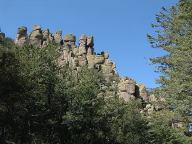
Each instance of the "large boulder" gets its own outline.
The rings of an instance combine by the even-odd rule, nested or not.
[[[91,47],[88,47],[87,50],[87,55],[93,55],[94,51],[95,50]]]
[[[88,36],[87,39],[87,46],[89,47],[93,47],[94,45],[94,37],[92,36]]]
[[[79,50],[78,54],[79,56],[84,55],[86,55],[87,52],[86,47],[82,46],[79,46]]]
[[[17,33],[15,41],[15,45],[16,44],[20,46],[23,46],[27,41],[28,36],[27,35],[27,27],[21,26],[20,28],[19,26]]]
[[[127,77],[123,77],[125,78],[121,78],[119,83],[118,85],[119,93],[119,97],[121,97],[125,99],[127,101],[131,99],[129,98],[135,98],[136,86],[136,82],[133,80]]]
[[[105,61],[105,59],[103,55],[96,55],[95,58],[95,63],[98,64],[103,64]]]
[[[75,44],[76,40],[76,37],[72,34],[66,34],[64,37],[64,42],[74,42]]]
[[[87,58],[88,64],[88,68],[94,68],[95,66],[95,55],[88,55],[86,56]]]
[[[30,44],[31,44],[37,47],[41,47],[43,43],[43,34],[40,26],[38,25],[34,25],[33,28],[33,30],[29,36],[29,38]]]
[[[79,42],[79,51],[78,55],[81,56],[82,55],[86,55],[87,53],[86,45],[87,41],[87,36],[84,34],[83,33],[80,37]]]
[[[139,86],[138,84],[139,90],[139,95],[144,101],[148,101],[149,100],[149,96],[145,86],[144,84],[140,84]]]
[[[105,59],[105,55],[103,55],[104,60],[104,64],[101,65],[101,69],[104,74],[110,75],[114,75],[115,73],[116,66],[111,60],[107,59]]]
[[[87,36],[87,46],[86,44],[87,50],[87,55],[93,55],[94,51],[94,47],[93,49],[94,44],[94,40],[93,36]]]
[[[109,58],[109,54],[106,52],[103,53],[105,59],[108,59]]]
[[[49,30],[50,29],[45,29],[43,32],[43,42],[42,47],[46,47],[48,45],[53,42],[54,38],[52,38],[52,36]]]
[[[84,44],[88,43],[87,42],[87,36],[84,34],[83,33],[80,37],[80,44],[82,42]]]
[[[60,44],[62,43],[62,31],[57,31],[54,35],[54,39],[55,43]]]

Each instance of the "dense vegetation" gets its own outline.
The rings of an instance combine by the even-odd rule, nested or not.
[[[105,82],[102,77],[92,69],[83,68],[78,74],[74,74],[72,70],[66,66],[64,67],[59,67],[57,63],[57,59],[59,55],[59,51],[55,45],[51,45],[45,48],[38,48],[30,46],[16,47],[10,43],[13,47],[7,49],[6,45],[1,49],[0,62],[0,144],[15,142],[16,144],[41,143],[54,144],[59,143],[64,144],[75,144],[82,143],[86,144],[109,143],[140,143],[145,141],[145,136],[147,132],[147,125],[145,121],[141,116],[139,112],[140,105],[137,101],[127,104],[115,96],[106,99],[104,95],[97,96],[100,92],[100,85]]]
[[[180,0],[177,4],[168,9],[162,7],[162,11],[156,15],[156,23],[152,25],[155,31],[155,35],[148,35],[149,40],[154,48],[159,48],[165,51],[166,55],[150,59],[152,62],[157,65],[158,71],[161,75],[158,81],[161,86],[155,89],[155,94],[161,96],[165,97],[167,101],[167,109],[174,114],[172,117],[172,121],[182,122],[184,130],[180,128],[180,133],[185,133],[185,135],[191,135],[188,130],[185,129],[192,121],[191,117],[192,107],[192,75],[191,71],[192,65],[192,23],[192,0]],[[166,118],[167,116],[163,117]]]
[[[156,17],[157,23],[152,25],[157,35],[148,35],[149,39],[153,47],[162,49],[166,51],[167,55],[151,59],[154,64],[157,64],[159,72],[163,75],[159,78],[160,87],[154,90],[154,94],[166,98],[166,102],[163,102],[163,109],[154,112],[150,114],[140,113],[145,106],[140,100],[136,100],[126,103],[115,94],[110,96],[106,95],[101,88],[102,85],[108,85],[102,75],[95,70],[84,67],[76,74],[69,66],[59,66],[57,60],[60,55],[58,46],[53,44],[43,48],[39,48],[28,45],[21,47],[15,46],[11,39],[6,38],[1,41],[0,58],[0,144],[187,144],[192,143],[191,137],[186,127],[191,121],[192,106],[191,102],[192,98],[192,76],[191,72],[192,62],[192,2],[189,0],[180,0],[178,4],[168,9],[163,8],[161,12]],[[183,123],[182,128],[173,128],[174,121]],[[114,93],[117,90],[113,89]]]

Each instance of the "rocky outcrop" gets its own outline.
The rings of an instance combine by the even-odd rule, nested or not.
[[[16,44],[20,46],[24,45],[27,41],[28,37],[27,32],[27,27],[21,26],[23,27],[19,27],[17,33],[15,41]]]
[[[54,39],[53,35],[50,33],[49,29],[45,29],[43,32],[43,40],[42,47],[46,47],[48,44],[53,43]]]
[[[125,78],[120,78],[120,81],[118,85],[119,95],[119,96],[125,100],[126,101],[130,101],[131,99],[135,99],[136,97],[136,82],[133,80],[127,77],[123,77]]]
[[[50,33],[49,29],[42,30],[40,26],[34,25],[31,34],[27,35],[27,27],[19,27],[16,38],[15,43],[20,46],[24,45],[27,42],[32,45],[42,48],[47,46],[48,44],[53,43],[57,44],[59,47],[61,55],[58,60],[59,65],[63,66],[64,65],[68,65],[75,71],[73,72],[78,72],[82,67],[87,65],[89,69],[90,68],[98,69],[97,70],[102,73],[107,83],[112,83],[111,88],[113,89],[118,88],[118,96],[126,101],[129,101],[136,98],[140,98],[144,100],[144,101],[148,101],[148,94],[144,85],[139,85],[133,80],[127,77],[122,77],[124,78],[119,77],[116,71],[116,67],[115,63],[111,61],[107,52],[103,52],[96,54],[94,50],[94,37],[83,34],[80,36],[78,45],[76,45],[76,36],[72,34],[67,34],[62,38],[62,32],[60,31],[54,33],[54,34]],[[106,91],[107,95],[114,95],[114,91]],[[106,85],[101,88],[106,89]]]
[[[40,26],[38,25],[34,25],[32,29],[34,30],[29,34],[29,40],[30,44],[38,47],[41,47],[43,43],[43,33]]]
[[[62,31],[57,31],[53,36],[56,44],[62,44],[62,40],[63,42],[62,37]]]
[[[138,86],[139,92],[139,96],[145,101],[149,101],[149,95],[146,88],[144,84],[139,84]]]

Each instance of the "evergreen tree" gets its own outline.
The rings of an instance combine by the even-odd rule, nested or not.
[[[156,16],[157,23],[152,25],[153,28],[155,28],[156,36],[147,35],[153,47],[162,49],[162,50],[166,51],[166,55],[151,59],[152,62],[158,66],[158,71],[162,74],[158,81],[162,85],[155,91],[162,96],[165,96],[172,108],[181,114],[184,118],[187,112],[191,111],[192,105],[191,101],[192,99],[192,84],[191,86],[192,80],[191,68],[192,60],[192,47],[191,49],[192,41],[192,16],[191,12],[192,8],[192,1],[188,0],[180,0],[178,4],[168,9],[163,8],[161,12]]]

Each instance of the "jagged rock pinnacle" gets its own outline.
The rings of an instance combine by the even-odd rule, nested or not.
[[[58,31],[54,34],[50,33],[49,29],[42,30],[40,26],[34,24],[32,32],[28,35],[27,32],[27,28],[23,26],[18,28],[17,36],[16,37],[15,44],[21,46],[27,43],[27,42],[32,45],[42,48],[47,46],[50,43],[55,43],[59,45],[61,50],[61,55],[58,61],[61,66],[66,64],[70,66],[74,71],[78,72],[81,68],[81,67],[86,65],[89,67],[87,68],[92,68],[96,69],[102,73],[104,77],[107,82],[113,81],[116,83],[114,83],[118,88],[118,95],[126,101],[131,101],[129,100],[137,98],[139,97],[146,101],[148,100],[148,94],[144,85],[137,85],[135,81],[127,77],[122,77],[124,78],[119,77],[116,72],[116,64],[109,59],[109,54],[106,52],[101,52],[100,54],[96,54],[94,51],[94,37],[83,34],[80,36],[78,45],[76,45],[76,36],[72,34],[66,34],[62,40],[62,31]],[[1,36],[0,39],[1,41]]]

